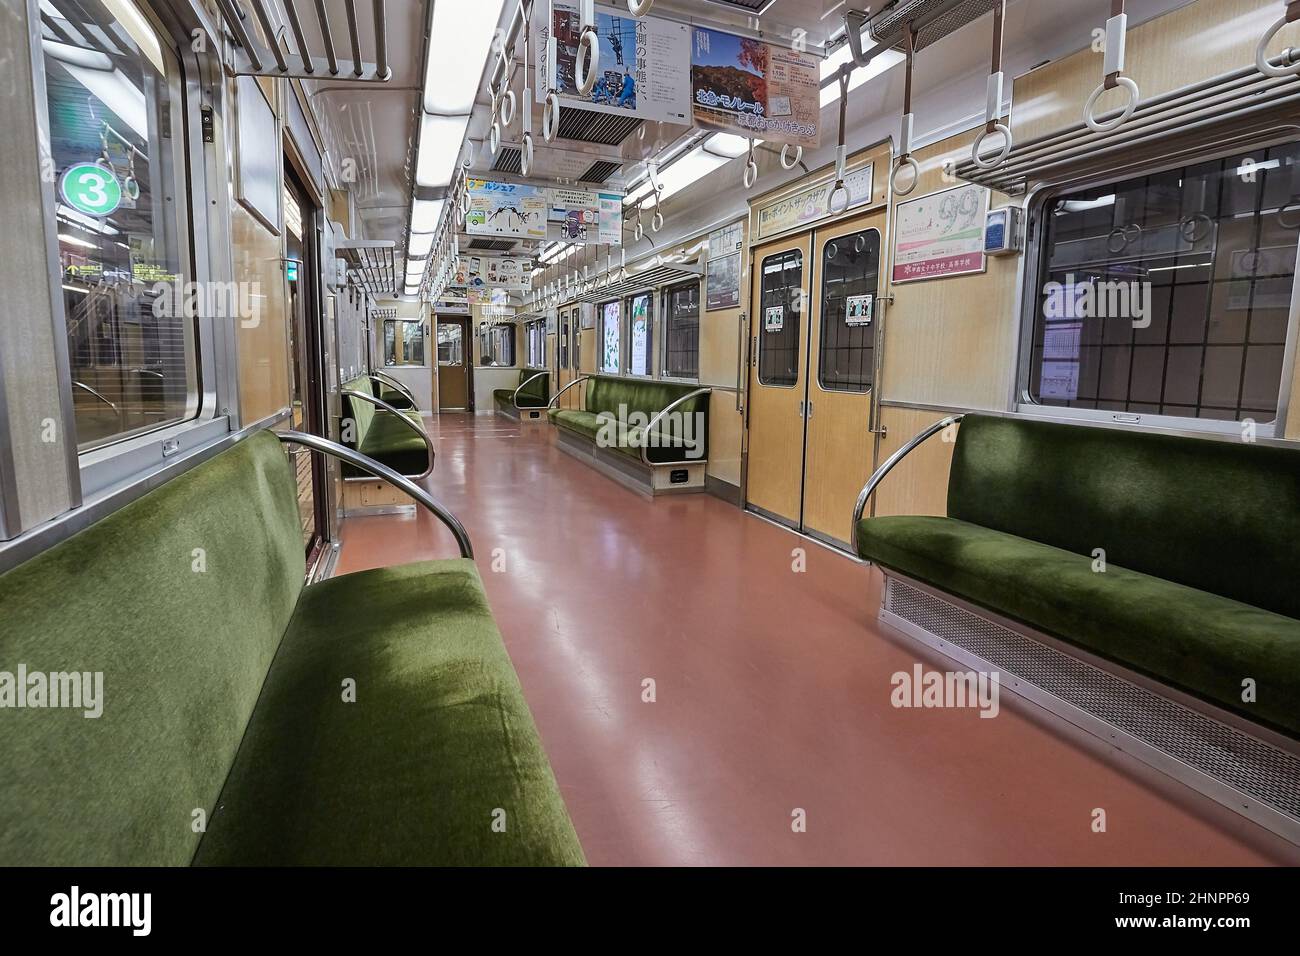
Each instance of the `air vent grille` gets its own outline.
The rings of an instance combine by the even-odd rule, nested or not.
[[[610,161],[596,161],[579,177],[579,181],[589,183],[603,183],[620,168],[621,163]]]
[[[491,168],[494,171],[518,174],[522,174],[522,154],[520,148],[509,146],[501,146],[498,151]]]
[[[515,240],[493,239],[476,238],[469,243],[468,249],[478,251],[507,251],[513,249],[515,245]]]
[[[639,127],[642,121],[634,117],[607,114],[570,107],[562,107],[558,133],[560,138],[602,145],[618,145]]]
[[[878,42],[891,42],[895,49],[904,50],[903,31],[907,23],[914,22],[939,8],[947,0],[903,0],[869,21],[868,28],[871,36]],[[991,11],[998,0],[965,0],[921,27],[917,37],[915,49],[921,50]]]
[[[887,580],[885,611],[1002,673],[1003,687],[1018,679],[1040,694],[1026,695],[1077,724],[1059,705],[1063,704],[1108,728],[1115,728],[1165,759],[1153,760],[1139,749],[1133,755],[1163,769],[1170,757],[1185,767],[1235,791],[1234,809],[1241,809],[1243,795],[1289,818],[1283,835],[1294,841],[1300,818],[1300,757],[1039,641],[994,622],[890,575]],[[1222,794],[1180,774],[1180,779],[1223,803]],[[1266,818],[1258,821],[1279,832]],[[1112,743],[1117,743],[1115,733],[1107,733]],[[939,649],[953,657],[947,646]]]
[[[754,16],[762,15],[776,0],[706,0],[711,4],[744,12]]]

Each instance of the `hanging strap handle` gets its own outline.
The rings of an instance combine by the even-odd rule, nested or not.
[[[581,20],[581,30],[574,65],[574,80],[578,93],[584,97],[589,95],[594,88],[599,73],[600,46],[597,26],[594,0],[580,0]]]
[[[1293,48],[1284,51],[1282,66],[1275,66],[1268,60],[1267,47],[1275,36],[1288,24],[1300,22],[1300,0],[1283,0],[1285,9],[1283,15],[1268,30],[1261,39],[1256,50],[1256,65],[1261,72],[1269,76],[1280,77],[1300,74],[1300,52]]]
[[[914,191],[919,181],[920,167],[911,155],[911,144],[913,132],[914,118],[912,111],[912,100],[916,31],[912,22],[908,22],[904,28],[904,38],[906,58],[904,109],[900,134],[899,153],[898,159],[891,174],[891,187],[896,195],[905,196]],[[906,189],[899,187],[899,173],[905,168],[910,168],[913,174],[911,182]]]
[[[1004,92],[1005,78],[1003,63],[1005,0],[999,0],[994,8],[994,23],[991,68],[986,90],[986,119],[984,128],[977,137],[972,148],[972,162],[978,167],[985,170],[995,169],[1005,161],[1013,146],[1013,137],[1009,127],[999,121]],[[983,158],[980,151],[984,141],[988,136],[999,133],[1003,136],[1003,147],[987,159]]]
[[[851,196],[845,182],[847,161],[846,130],[847,100],[851,67],[846,63],[840,67],[837,78],[839,86],[839,121],[836,154],[836,178],[827,196],[827,211],[833,215],[837,215],[847,210],[851,201]],[[837,196],[843,196],[842,204],[837,206]]]
[[[1125,11],[1125,0],[1111,0],[1111,17],[1106,21],[1103,78],[1102,84],[1095,89],[1084,107],[1084,122],[1092,131],[1100,133],[1111,132],[1123,125],[1133,114],[1140,98],[1140,92],[1136,82],[1124,74],[1127,25],[1127,15]],[[1099,122],[1094,115],[1099,98],[1107,91],[1121,87],[1126,90],[1128,97],[1124,108],[1118,115],[1104,122]]]

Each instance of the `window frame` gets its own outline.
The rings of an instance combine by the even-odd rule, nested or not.
[[[382,360],[384,369],[430,369],[428,353],[429,337],[426,319],[421,318],[386,317],[381,319],[380,336],[383,352]],[[423,362],[420,364],[388,363],[387,328],[389,324],[405,323],[419,325],[422,339]]]
[[[1044,212],[1051,200],[1062,193],[1118,184],[1133,179],[1232,157],[1249,151],[1292,143],[1300,145],[1300,136],[1294,134],[1256,138],[1230,147],[1216,144],[1182,157],[1178,161],[1136,163],[1116,168],[1104,175],[1092,174],[1037,186],[1025,199],[1025,248],[1020,257],[1016,311],[1018,321],[1016,370],[1007,406],[1014,415],[1066,423],[1118,427],[1192,435],[1241,436],[1241,421],[1043,405],[1034,401],[1029,392],[1033,358],[1033,337],[1043,272],[1043,245],[1046,235]],[[1300,240],[1298,243],[1276,413],[1272,422],[1256,423],[1256,437],[1265,440],[1284,438],[1296,367],[1296,351],[1300,341]]]
[[[658,367],[660,380],[687,384],[698,384],[700,380],[699,375],[699,359],[704,308],[705,285],[704,278],[697,279],[689,279],[661,287],[660,292],[660,326],[661,330]],[[671,315],[668,303],[673,293],[692,285],[697,287],[696,334],[696,376],[690,377],[673,375],[667,368],[668,356],[668,325]]]
[[[806,361],[796,364],[795,381],[788,385],[764,382],[762,378],[762,356],[765,351],[763,341],[764,337],[765,307],[762,300],[762,284],[763,269],[768,261],[794,254],[800,256],[800,281],[797,288],[802,292],[803,286],[803,270],[809,267],[815,253],[815,249],[801,245],[770,253],[762,258],[758,264],[759,288],[759,301],[753,308],[759,322],[755,348],[755,377],[759,386],[766,388],[778,388],[794,390],[806,384],[803,380],[807,372]],[[800,359],[801,350],[798,345],[803,335],[802,327],[796,337],[796,360]],[[800,310],[797,314],[802,322],[804,313],[808,310]],[[800,365],[804,366],[801,373]]]
[[[183,138],[176,199],[179,256],[190,282],[233,281],[233,251],[229,229],[230,202],[224,153],[235,146],[225,127],[238,113],[216,51],[194,52],[181,59],[177,54],[176,29],[186,31],[190,10],[159,12],[151,0],[137,0],[135,6],[158,36],[163,54],[176,69],[168,85],[182,121]],[[262,422],[244,422],[239,412],[237,337],[233,322],[217,322],[204,310],[194,321],[194,365],[198,381],[194,412],[182,420],[78,452],[74,440],[69,454],[77,461],[83,501],[132,482],[149,483],[162,459],[208,447],[236,429],[277,422],[289,414],[288,408]],[[215,119],[216,143],[203,143],[201,104],[212,105],[208,91],[215,85],[223,92]],[[36,60],[41,99],[38,121],[48,138],[49,120],[43,57]],[[71,371],[65,333],[56,337],[60,374]],[[55,299],[55,328],[66,329],[66,316],[61,295]],[[57,197],[52,190],[42,192],[52,222]],[[202,222],[189,214],[196,207],[210,210]],[[56,272],[56,259],[48,264],[51,276]]]
[[[518,345],[516,333],[517,324],[513,322],[489,322],[482,323],[480,328],[479,343],[478,368],[509,369],[519,368],[518,359]],[[503,341],[509,341],[510,363],[495,362],[495,346],[491,343],[499,335]],[[493,354],[493,361],[487,362],[489,353]]]

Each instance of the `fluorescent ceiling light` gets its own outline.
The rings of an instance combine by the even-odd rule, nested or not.
[[[468,115],[452,117],[424,115],[422,119],[417,162],[416,181],[420,187],[443,187],[449,185],[454,174],[468,123]]]
[[[406,275],[408,280],[413,276],[417,279],[423,276],[426,260],[408,260],[406,266]]]
[[[436,230],[441,214],[444,202],[443,200],[417,200],[412,201],[411,230],[412,234],[427,233],[432,233]]]
[[[468,114],[473,107],[504,4],[504,0],[434,0],[424,92],[424,108],[426,112],[448,114]]]
[[[57,238],[61,241],[78,246],[89,248],[97,248],[97,244],[86,240],[63,233],[59,233]]]
[[[749,139],[738,135],[727,133],[716,133],[705,141],[704,147],[708,152],[731,158],[736,158],[747,153],[749,148]],[[757,140],[755,145],[763,141]]]
[[[139,48],[149,59],[159,74],[166,75],[159,43],[155,32],[138,8],[131,0],[99,0],[127,32]]]
[[[851,73],[848,87],[851,91],[882,74],[906,59],[904,54],[891,48],[874,56],[867,66],[857,68]],[[821,63],[821,78],[824,80],[835,75],[841,66],[851,60],[851,51],[847,42]],[[820,103],[823,108],[839,99],[839,84],[836,82],[820,90]]]
[[[701,147],[697,147],[658,173],[658,177],[663,189],[658,199],[667,199],[713,172],[730,161],[730,157],[718,155]]]
[[[434,235],[431,231],[427,233],[412,234],[407,245],[407,249],[408,255],[427,257],[431,251],[434,239]]]
[[[131,127],[143,141],[148,142],[148,116],[144,94],[119,70],[106,71],[77,65],[64,61],[64,68],[87,90],[104,104],[113,114]]]

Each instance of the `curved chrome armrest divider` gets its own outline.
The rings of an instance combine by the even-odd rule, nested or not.
[[[878,486],[895,466],[901,462],[909,453],[935,434],[963,420],[964,414],[956,414],[939,420],[924,429],[891,455],[870,477],[858,496],[854,509],[851,530],[851,542],[854,554],[858,555],[858,527],[866,508],[868,502]]]
[[[73,388],[78,388],[86,392],[96,399],[110,408],[118,419],[119,423],[124,423],[125,419],[122,410],[114,403],[109,400],[98,391],[90,386],[74,379],[71,384]]]
[[[550,401],[546,407],[548,411],[555,406],[562,395],[569,389],[578,384],[587,380],[593,376],[584,375],[569,383],[559,390],[556,394]]]
[[[418,402],[413,393],[405,384],[394,378],[384,373],[376,372],[368,372],[367,377],[373,380],[384,384],[388,384],[400,392],[412,403],[412,407],[418,410]]]
[[[526,409],[518,405],[518,395],[521,390],[530,383],[543,376],[549,375],[549,370],[546,370],[538,372],[519,384],[512,395],[512,403],[515,409],[519,411],[530,410],[536,410],[536,406]]]
[[[467,531],[457,518],[426,491],[418,486],[409,478],[373,459],[345,446],[313,435],[292,431],[274,433],[283,444],[296,444],[341,460],[384,480],[411,496],[415,501],[432,513],[451,530],[457,541],[462,557],[473,559],[473,549]]]
[[[648,460],[648,437],[661,420],[681,404],[698,397],[711,394],[712,387],[703,387],[694,390],[674,401],[656,414],[645,427],[643,434],[647,440],[642,445],[640,451],[643,463],[653,468],[660,465],[697,463],[707,461],[707,459],[690,459],[684,462],[675,462],[655,463]],[[686,440],[683,434],[683,446],[686,447]],[[691,447],[698,447],[698,440]]]
[[[426,447],[429,462],[428,467],[424,472],[417,476],[417,479],[427,477],[432,471],[434,466],[435,454],[430,438],[422,423],[418,423],[390,404],[368,394],[348,389],[343,389],[340,394],[353,399],[359,399],[370,403],[392,414],[401,420],[421,437]]]

